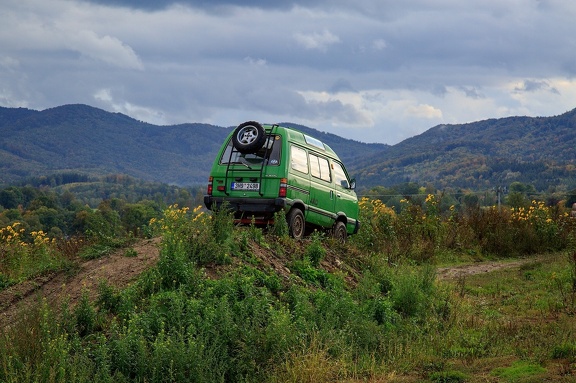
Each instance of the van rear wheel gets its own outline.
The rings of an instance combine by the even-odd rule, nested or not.
[[[264,144],[266,140],[265,130],[261,124],[255,121],[248,121],[239,125],[235,130],[232,136],[232,141],[235,148],[240,152],[245,154],[257,152]]]
[[[347,229],[345,223],[341,221],[337,221],[334,226],[333,231],[333,238],[340,242],[345,243],[347,240]]]
[[[300,240],[304,237],[305,227],[305,223],[304,216],[301,210],[297,208],[292,208],[288,214],[287,219],[289,231],[290,236],[295,239]]]

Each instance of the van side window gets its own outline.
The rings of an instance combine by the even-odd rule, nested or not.
[[[329,182],[331,181],[331,179],[328,160],[324,158],[317,156],[313,154],[310,154],[310,163],[311,175],[315,177],[323,180]]]
[[[334,180],[335,184],[342,187],[347,189],[350,187],[348,179],[342,165],[336,162],[333,162],[332,165],[333,165],[334,175]]]
[[[308,173],[308,157],[306,152],[304,149],[291,145],[291,165],[292,169],[296,170],[303,173]]]

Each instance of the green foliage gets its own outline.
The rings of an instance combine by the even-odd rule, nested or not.
[[[565,342],[561,344],[554,346],[551,357],[554,359],[568,359],[572,361],[576,361],[576,342]]]
[[[326,251],[322,243],[323,235],[319,232],[315,232],[311,237],[311,242],[307,246],[305,250],[305,256],[313,267],[319,267],[320,263],[324,258],[326,254]]]
[[[467,375],[459,371],[444,371],[440,372],[435,372],[429,375],[429,381],[440,383],[453,383],[466,382],[468,378]]]
[[[19,222],[14,222],[13,224],[0,229],[0,284],[5,288],[12,284],[52,271],[65,269],[69,264],[68,260],[63,257],[57,250],[56,242],[52,240],[42,231],[36,231],[28,232],[24,226]]]
[[[313,285],[321,286],[325,287],[330,283],[331,279],[330,274],[323,270],[318,268],[312,264],[308,258],[301,260],[297,260],[292,263],[291,267],[293,271],[305,281]]]
[[[74,314],[76,326],[76,330],[81,337],[83,337],[92,333],[95,327],[96,323],[96,312],[92,306],[88,295],[86,291],[84,291],[78,304],[74,310]]]
[[[508,367],[504,367],[498,368],[492,371],[492,375],[499,377],[503,379],[508,382],[516,382],[530,378],[539,378],[547,370],[538,364],[536,364],[524,361],[519,361]]]
[[[13,325],[0,330],[0,382],[60,381],[95,382],[332,381],[376,381],[397,374],[420,372],[419,376],[435,382],[474,381],[472,376],[449,368],[465,363],[467,370],[496,359],[512,355],[522,360],[575,359],[572,316],[574,312],[574,223],[564,214],[535,201],[523,209],[469,207],[461,210],[446,204],[442,196],[430,195],[401,202],[397,212],[377,200],[363,200],[363,230],[345,246],[337,246],[317,232],[306,242],[296,242],[272,227],[268,234],[255,226],[236,228],[226,208],[208,215],[200,206],[193,210],[173,205],[149,220],[149,234],[162,237],[159,262],[122,291],[101,280],[94,303],[85,291],[75,307],[58,309],[39,303]],[[131,204],[116,198],[100,204],[96,210],[83,208],[74,213],[78,225],[89,230],[92,246],[75,248],[72,242],[54,242],[45,235],[19,229],[35,221],[5,227],[2,236],[0,282],[7,286],[28,277],[10,272],[28,270],[40,260],[51,263],[64,248],[70,254],[98,254],[130,239],[155,204]],[[493,283],[461,279],[457,287],[437,280],[434,265],[446,251],[460,252],[460,257],[493,255],[528,254],[551,249],[563,250],[554,269],[551,262],[537,260],[506,274]],[[538,364],[523,362],[510,368],[494,369],[497,378],[510,381],[536,380],[545,373]],[[58,199],[35,196],[32,200],[41,201],[49,218]],[[550,324],[552,318],[566,318],[566,322]],[[273,262],[265,263],[262,252],[267,252]],[[147,214],[122,215],[127,211]],[[124,254],[134,254],[129,246]],[[517,317],[528,312],[530,317]]]
[[[129,248],[125,250],[123,255],[126,257],[136,257],[138,255],[137,251],[133,248]]]
[[[285,210],[281,210],[274,214],[274,222],[272,228],[271,233],[277,237],[282,238],[287,238],[289,234],[289,230],[285,215]]]
[[[454,251],[504,257],[523,255],[562,250],[569,246],[571,234],[576,227],[576,221],[569,219],[568,214],[555,206],[548,207],[541,201],[533,201],[526,207],[515,208],[503,207],[471,207],[458,210],[452,204],[442,211],[442,196],[428,195],[423,201],[401,200],[398,213],[378,200],[363,198],[360,202],[360,218],[363,224],[361,231],[350,241],[362,250],[384,254],[389,262],[394,264],[409,260],[419,263],[431,262]]]

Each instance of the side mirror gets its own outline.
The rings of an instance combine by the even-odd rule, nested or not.
[[[353,190],[356,188],[356,181],[354,178],[350,181],[350,185],[349,188]]]

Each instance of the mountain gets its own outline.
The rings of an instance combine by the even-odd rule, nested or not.
[[[41,111],[36,111],[23,108],[0,108],[0,185],[14,183],[29,177],[46,175],[64,171],[100,175],[115,173],[126,174],[140,179],[178,185],[194,185],[206,183],[210,167],[224,139],[234,127],[225,128],[211,125],[194,123],[168,126],[159,126],[145,123],[119,113],[112,113],[86,105],[65,105]],[[344,162],[355,160],[358,152],[369,155],[385,151],[389,146],[381,144],[366,144],[299,126],[307,133],[324,141],[340,154]]]
[[[560,115],[552,117],[513,117],[487,120],[465,124],[451,125],[438,125],[419,135],[405,140],[376,155],[367,156],[354,163],[357,176],[364,186],[389,186],[406,182],[431,183],[437,188],[468,188],[481,190],[497,186],[504,186],[516,181],[533,185],[537,190],[546,191],[550,186],[565,185],[570,188],[576,187],[576,109]]]
[[[423,185],[430,182],[435,188],[464,188],[483,190],[496,186],[506,186],[515,181],[533,185],[539,192],[560,184],[570,188],[576,188],[576,109],[553,117],[513,117],[487,120],[464,124],[438,125],[419,135],[405,140],[393,146],[363,143],[287,122],[281,124],[296,128],[327,143],[339,154],[361,189],[377,186],[391,186],[407,182],[414,182]],[[205,184],[213,160],[222,142],[234,127],[224,127],[195,123],[166,126],[148,124],[119,113],[112,113],[86,105],[65,105],[42,111],[19,108],[0,108],[0,185],[19,182],[28,178],[63,172],[74,172],[91,175],[124,174],[144,180],[184,186]]]

